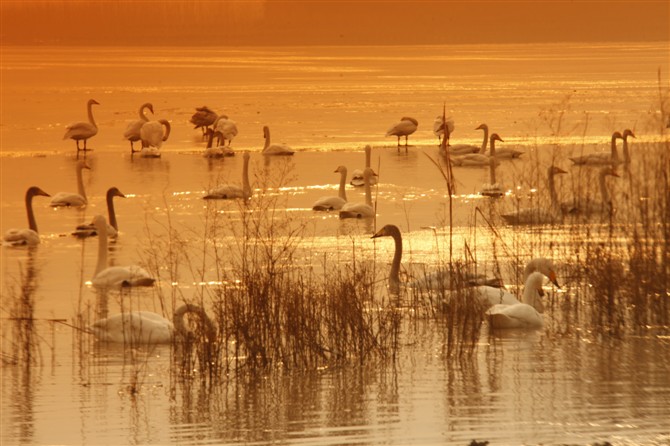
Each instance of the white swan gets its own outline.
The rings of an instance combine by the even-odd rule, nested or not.
[[[140,106],[139,111],[139,115],[140,119],[130,122],[127,127],[125,131],[123,136],[130,141],[131,147],[131,153],[135,151],[133,144],[141,139],[140,130],[144,123],[148,122],[149,120],[146,114],[145,110],[149,110],[153,114],[154,112],[152,103],[145,103]]]
[[[53,196],[50,202],[50,206],[55,207],[63,206],[82,207],[87,205],[87,199],[83,182],[82,169],[90,169],[85,160],[79,160],[76,165],[76,173],[78,193],[68,192],[59,192]]]
[[[140,132],[142,143],[142,148],[140,151],[140,157],[149,158],[157,158],[161,157],[161,152],[160,150],[162,143],[168,139],[171,131],[171,124],[165,119],[159,119],[161,120],[147,122],[142,125]]]
[[[604,167],[599,170],[598,181],[599,179],[600,200],[595,200],[589,197],[585,197],[572,203],[564,203],[562,206],[564,212],[572,214],[583,215],[585,216],[610,212],[613,208],[611,196],[607,186],[606,179],[607,176],[620,177],[614,168],[610,167]]]
[[[616,139],[623,139],[623,136],[620,132],[616,131],[612,134],[611,141],[611,148],[610,153],[593,153],[581,156],[568,158],[576,165],[618,165],[620,162],[616,145]]]
[[[474,130],[482,130],[484,131],[482,144],[479,146],[468,144],[459,144],[449,145],[449,153],[451,156],[460,155],[474,154],[478,153],[481,154],[485,154],[487,146],[489,139],[489,129],[486,123],[482,123]]]
[[[66,127],[66,132],[63,139],[72,139],[76,141],[77,147],[77,151],[84,150],[84,151],[88,150],[86,144],[88,139],[96,135],[98,131],[98,128],[95,122],[92,111],[92,105],[100,105],[96,100],[91,99],[87,102],[88,122],[79,122],[71,124]],[[79,144],[80,139],[84,141],[84,145],[83,149],[80,149]]]
[[[233,156],[236,154],[231,148],[222,146],[213,147],[213,145],[215,134],[213,130],[208,128],[207,130],[208,140],[207,145],[203,154],[204,158],[219,158]]]
[[[339,217],[342,218],[371,218],[375,216],[375,211],[372,205],[371,190],[370,179],[377,174],[370,168],[365,168],[364,173],[365,203],[351,203],[347,201],[340,210]]]
[[[365,167],[362,169],[355,169],[352,173],[352,178],[350,182],[351,185],[357,187],[364,186],[364,181],[363,174],[364,168],[371,167],[371,151],[372,149],[370,145],[365,145]],[[373,177],[369,180],[371,185],[375,185],[377,181],[377,177]]]
[[[202,129],[203,137],[206,133],[207,128],[214,123],[218,117],[217,113],[213,111],[206,106],[197,107],[195,112],[190,119],[190,122],[195,125],[194,129],[200,128]]]
[[[184,304],[175,311],[173,316],[174,324],[167,319],[155,313],[146,311],[135,311],[117,314],[97,321],[89,327],[90,332],[99,340],[103,342],[137,344],[167,344],[173,342],[179,337],[186,339],[194,335],[185,327],[184,316],[188,313],[192,313],[198,316],[200,330],[208,342],[215,342],[216,330],[215,326],[202,307],[191,304]]]
[[[559,222],[562,217],[562,210],[557,195],[554,176],[557,174],[566,174],[564,170],[552,165],[548,170],[548,183],[550,199],[550,205],[548,209],[544,207],[522,208],[506,214],[501,214],[501,217],[509,224],[514,225],[537,224],[549,224]]]
[[[628,137],[631,136],[636,139],[636,135],[633,132],[633,131],[629,129],[625,129],[622,135],[623,143],[623,154],[624,160],[622,161],[626,164],[630,164],[631,160],[628,143]]]
[[[490,156],[482,153],[472,153],[451,157],[450,158],[453,165],[458,166],[489,166],[491,162],[490,158],[494,158],[494,163],[499,164],[500,162],[497,157],[495,157],[496,150],[495,145],[495,141],[504,142],[497,133],[492,133],[489,138],[490,148]]]
[[[540,272],[535,272],[528,276],[525,284],[522,302],[510,304],[497,304],[488,309],[487,313],[492,328],[541,328],[543,325],[543,318],[541,314],[543,311],[543,306],[541,298],[544,294],[542,287],[544,277]]]
[[[346,188],[347,167],[341,165],[333,172],[340,173],[340,183],[338,196],[327,196],[319,198],[313,205],[312,209],[316,211],[324,211],[339,210],[347,203]]]
[[[265,141],[263,151],[262,149],[262,154],[268,156],[289,156],[294,154],[294,151],[288,146],[284,144],[271,144],[271,140],[270,131],[268,126],[263,126],[263,133]]]
[[[98,258],[94,276],[91,281],[93,286],[97,288],[115,288],[137,286],[152,286],[155,281],[146,270],[136,265],[124,266],[114,266],[108,267],[107,260],[107,247],[108,243],[107,226],[107,221],[103,215],[97,215],[92,219],[99,237]]]
[[[244,199],[246,200],[250,198],[252,194],[248,173],[250,156],[249,152],[245,152],[243,156],[242,187],[234,184],[227,184],[221,185],[216,188],[209,191],[203,198],[208,199]]]
[[[443,115],[438,115],[435,119],[433,123],[433,132],[438,138],[438,143],[441,144],[444,136],[445,130],[445,119]],[[446,118],[447,142],[451,134],[455,129],[455,125],[453,120],[450,116]]]
[[[397,145],[400,146],[400,139],[403,135],[405,138],[405,145],[407,148],[408,140],[408,136],[412,134],[417,130],[418,126],[418,122],[416,119],[409,117],[402,117],[400,121],[389,128],[385,136],[397,136]]]
[[[490,157],[489,161],[489,165],[490,173],[489,171],[490,181],[488,184],[484,184],[480,192],[481,195],[495,198],[500,197],[504,195],[504,189],[502,185],[497,182],[496,177],[496,169],[497,165],[495,157]]]
[[[28,245],[35,245],[40,243],[40,239],[32,206],[32,200],[34,196],[41,196],[50,197],[50,195],[38,187],[34,186],[28,188],[25,197],[25,202],[29,228],[27,229],[10,229],[4,234],[3,239],[5,243],[11,246]]]
[[[228,142],[227,146],[231,146],[232,140],[238,135],[238,129],[236,123],[232,120],[228,119],[227,115],[220,115],[214,123],[212,127],[213,132],[218,138],[219,146],[226,145],[226,141]]]
[[[113,198],[116,197],[120,197],[125,198],[126,196],[116,187],[112,187],[107,190],[106,197],[106,202],[108,213],[107,233],[108,237],[115,238],[118,234],[118,226],[114,207]],[[78,237],[85,237],[96,236],[97,232],[94,224],[92,221],[91,223],[77,226],[75,230],[72,234]]]

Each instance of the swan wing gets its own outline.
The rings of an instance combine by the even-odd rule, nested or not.
[[[372,207],[366,204],[362,203],[346,203],[341,209],[339,215],[340,218],[370,218],[375,216],[375,213]]]
[[[487,312],[492,328],[539,328],[543,326],[543,318],[531,305],[521,303],[510,305],[500,304],[492,306]]]
[[[76,193],[63,192],[59,192],[53,196],[50,202],[50,206],[54,207],[65,206],[81,207],[87,205],[87,200],[82,196]]]
[[[71,139],[86,139],[96,135],[98,131],[97,127],[92,124],[88,122],[80,122],[74,123],[66,127],[66,132],[63,139],[73,138]]]
[[[155,313],[143,311],[136,312],[117,314],[95,322],[89,327],[92,333],[101,341],[119,343],[134,343],[153,344],[168,343],[172,341],[174,332],[174,325],[168,320]]]
[[[521,303],[516,296],[504,289],[490,286],[478,286],[476,289],[475,294],[479,301],[486,307],[490,307],[501,304],[506,305],[511,305]]]
[[[132,286],[152,286],[155,281],[145,269],[135,265],[129,266],[115,266],[109,267],[101,271],[92,280],[92,285],[97,288],[116,288]]]
[[[218,187],[208,192],[204,197],[206,199],[230,199],[245,198],[243,189],[237,185],[233,185],[227,184]]]
[[[346,204],[345,200],[338,196],[328,196],[326,197],[322,197],[316,201],[313,205],[312,209],[316,211],[322,211],[339,210]]]
[[[38,233],[30,229],[10,229],[3,235],[3,241],[7,244],[11,246],[20,246],[24,245],[31,246],[36,245],[40,243],[40,238]]]

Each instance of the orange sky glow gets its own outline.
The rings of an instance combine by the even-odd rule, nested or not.
[[[666,41],[670,39],[670,1],[570,0],[509,1],[505,0],[441,1],[323,0],[319,1],[253,0],[238,1],[174,0],[160,1],[3,0],[0,4],[2,28],[0,36],[4,45],[227,45],[324,45],[392,44],[505,43],[578,41]]]

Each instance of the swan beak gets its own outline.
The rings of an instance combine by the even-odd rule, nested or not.
[[[555,172],[561,174],[567,174],[567,171],[564,170],[558,167],[557,166]]]
[[[549,278],[552,283],[558,288],[561,288],[558,282],[557,281],[556,273],[553,271],[551,271],[549,275]]]
[[[376,238],[381,237],[386,235],[385,228],[382,228],[374,234],[371,238]]]
[[[48,197],[52,197],[48,193],[40,189],[39,189],[36,194],[37,195]]]
[[[618,178],[621,176],[614,170],[611,171],[611,176],[613,176]]]

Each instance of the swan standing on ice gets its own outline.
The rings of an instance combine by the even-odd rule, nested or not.
[[[160,157],[161,155],[160,150],[162,143],[168,139],[171,131],[171,124],[165,119],[159,119],[161,120],[147,122],[142,125],[140,132],[142,143],[142,148],[140,152],[140,157]]]
[[[248,200],[252,194],[248,173],[250,156],[249,152],[245,152],[243,156],[242,187],[234,184],[225,184],[209,191],[203,198],[206,199],[243,199]]]
[[[495,156],[496,151],[495,142],[496,141],[504,142],[497,133],[493,133],[489,138],[490,146],[490,156],[482,153],[473,153],[452,157],[451,158],[452,164],[456,166],[489,166],[493,157],[493,163],[499,164],[500,162]]]
[[[438,145],[441,145],[443,136],[445,135],[445,120],[443,115],[438,115],[435,119],[433,125],[433,132],[438,138]],[[446,117],[447,142],[451,134],[455,129],[455,125],[453,119],[450,117]]]
[[[459,144],[449,145],[449,155],[459,155],[476,154],[478,153],[483,155],[486,151],[489,138],[489,129],[487,125],[483,123],[478,126],[475,130],[484,130],[483,139],[481,146],[477,146],[469,144]]]
[[[10,229],[4,234],[3,239],[5,243],[12,246],[27,245],[32,246],[40,243],[40,239],[32,206],[32,200],[34,196],[41,196],[50,197],[50,195],[38,187],[33,186],[27,189],[25,197],[25,202],[28,220],[29,229]]]
[[[146,311],[136,311],[117,314],[97,321],[89,327],[90,332],[99,340],[103,342],[137,344],[168,344],[180,337],[187,339],[193,335],[185,326],[184,318],[187,313],[193,313],[198,317],[201,330],[208,342],[215,342],[216,328],[202,307],[191,304],[184,304],[175,311],[173,316],[174,324],[165,318],[155,313]]]
[[[203,156],[207,158],[217,158],[233,156],[236,155],[234,151],[228,147],[221,146],[213,147],[215,132],[211,129],[207,129],[208,141]]]
[[[407,151],[408,140],[408,136],[412,134],[417,130],[418,126],[418,122],[416,119],[409,117],[402,117],[400,121],[392,126],[386,133],[386,136],[397,136],[397,142],[398,148],[400,145],[400,139],[403,135],[405,138],[405,147]]]
[[[71,124],[66,127],[66,132],[63,139],[72,139],[76,141],[77,151],[83,150],[84,151],[89,150],[86,145],[88,139],[96,135],[98,131],[98,128],[95,122],[92,111],[92,105],[100,105],[95,99],[91,99],[87,102],[88,122],[79,122]],[[84,141],[84,145],[83,149],[80,149],[79,144],[80,139]]]
[[[130,141],[131,147],[131,153],[135,152],[133,144],[141,139],[140,130],[145,123],[149,121],[145,110],[149,110],[153,115],[154,111],[151,103],[145,103],[140,106],[139,111],[140,120],[135,120],[129,123],[124,133],[124,137]]]
[[[294,154],[294,151],[288,146],[284,144],[271,144],[270,130],[268,126],[263,126],[263,133],[265,141],[263,151],[262,149],[262,154],[268,156],[289,156]]]
[[[67,206],[78,207],[83,207],[87,205],[87,199],[83,182],[82,169],[91,169],[84,160],[79,160],[76,165],[76,173],[78,193],[66,192],[60,192],[54,195],[49,204],[53,207]]]
[[[107,233],[108,237],[115,238],[118,234],[118,226],[114,207],[113,198],[118,197],[127,198],[117,187],[112,187],[107,190],[106,197],[106,201],[109,221],[107,225]],[[75,230],[72,234],[78,237],[85,237],[96,236],[97,232],[94,224],[92,221],[91,223],[77,226]]]
[[[324,211],[339,210],[347,203],[346,186],[347,168],[341,165],[333,172],[340,173],[340,183],[338,196],[328,196],[319,198],[313,205],[312,209],[316,211]]]
[[[218,138],[218,143],[220,147],[226,145],[226,141],[228,142],[227,146],[231,146],[232,140],[238,135],[238,129],[236,123],[228,118],[226,115],[220,115],[214,123],[212,127],[213,132]]]
[[[632,130],[629,129],[625,129],[622,135],[623,143],[623,150],[624,164],[630,164],[631,160],[628,143],[628,137],[631,136],[636,139],[636,137]]]
[[[562,218],[562,213],[561,206],[558,200],[554,177],[558,174],[567,174],[564,170],[552,165],[548,170],[548,183],[550,199],[550,204],[549,209],[539,207],[529,208],[522,208],[506,214],[501,214],[501,217],[509,224],[514,225],[537,224],[549,224],[559,222]]]
[[[146,270],[136,265],[124,266],[108,266],[107,257],[107,247],[108,243],[107,226],[107,222],[104,216],[100,215],[96,215],[93,220],[94,225],[99,237],[98,258],[94,276],[91,282],[94,287],[99,288],[113,288],[143,286],[152,286],[155,281]]]
[[[364,182],[363,173],[364,169],[355,169],[352,173],[352,178],[350,182],[351,185],[357,187],[364,186]],[[371,151],[372,149],[370,145],[365,145],[365,168],[371,167]],[[376,177],[372,177],[369,184],[374,185],[378,182]]]
[[[568,158],[576,165],[616,165],[620,164],[616,143],[616,139],[623,139],[623,136],[620,132],[616,131],[612,134],[611,141],[611,153],[593,153],[581,156]]]
[[[521,302],[510,304],[497,304],[488,309],[487,313],[492,328],[500,329],[505,328],[541,328],[543,325],[543,318],[541,314],[543,311],[543,304],[541,298],[544,294],[542,288],[544,277],[542,273],[538,272],[534,272],[527,277]]]
[[[195,112],[190,119],[190,122],[195,125],[194,129],[201,128],[202,130],[203,138],[210,125],[211,126],[215,122],[218,117],[217,113],[213,111],[206,106],[197,107]]]
[[[340,210],[339,217],[342,218],[371,218],[375,216],[375,211],[372,205],[371,188],[370,181],[372,177],[376,175],[371,168],[365,168],[364,173],[365,203],[351,203],[347,201]]]

